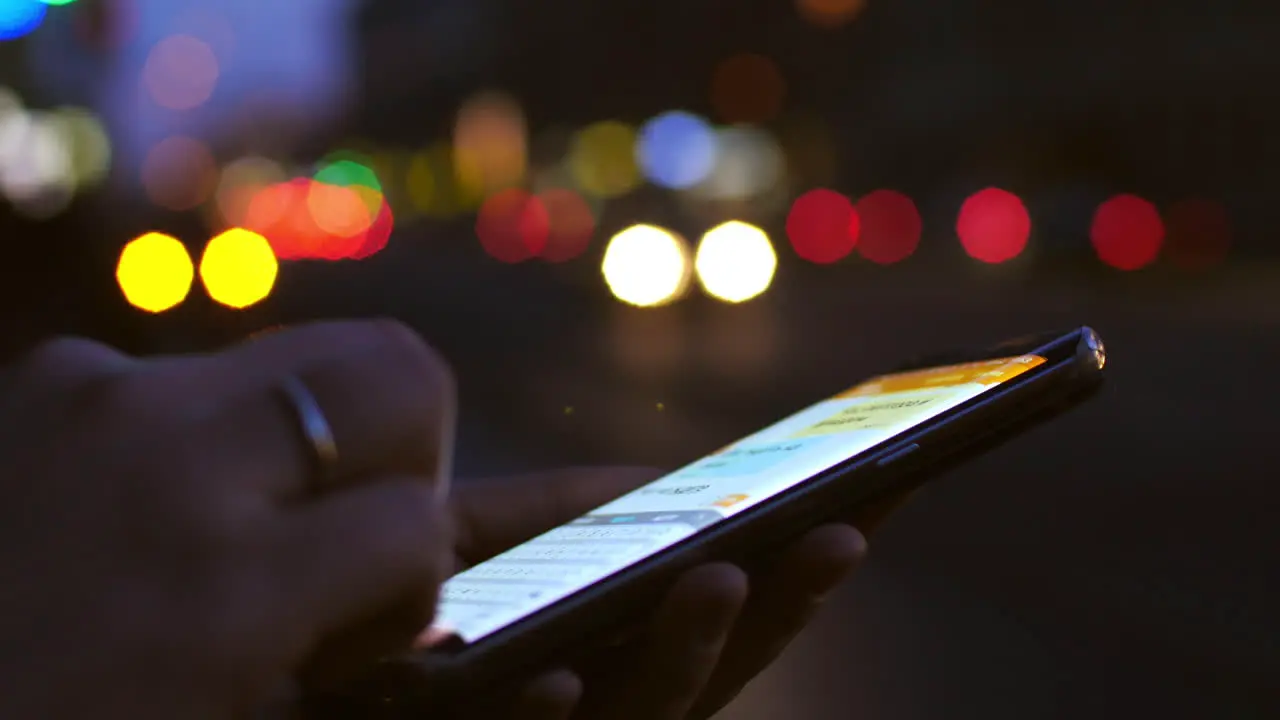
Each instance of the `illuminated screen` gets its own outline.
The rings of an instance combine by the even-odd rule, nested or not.
[[[444,584],[435,626],[422,637],[422,645],[452,634],[471,644],[684,540],[694,534],[796,486],[1045,362],[1043,357],[1026,355],[877,377],[800,412],[544,534],[458,574]]]

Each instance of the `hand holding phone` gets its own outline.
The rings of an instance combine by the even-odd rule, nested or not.
[[[794,627],[807,591],[792,593],[789,587],[829,587],[860,554],[861,540],[831,524],[862,513],[876,513],[953,464],[1004,441],[1082,401],[1098,387],[1107,357],[1096,332],[1084,329],[1020,339],[974,352],[952,353],[867,380],[679,470],[633,490],[462,571],[445,584],[437,619],[413,656],[387,662],[349,697],[381,699],[382,708],[416,708],[471,704],[544,668],[585,662],[592,669],[609,667],[598,659],[624,640],[622,653],[645,647],[646,630],[669,623],[668,607],[686,586],[726,588],[703,601],[720,609],[684,626],[671,619],[672,637],[707,638],[700,656],[716,657],[739,611],[743,627]],[[739,680],[761,669],[785,641],[786,632],[744,630],[744,644],[766,646],[764,651],[734,647],[722,656],[740,666],[686,674],[673,708],[701,712],[730,697]],[[732,564],[761,569],[779,554],[823,547],[835,548],[827,573],[760,585],[781,588],[775,600],[752,600],[762,610],[738,609],[745,600]],[[679,668],[678,648],[657,643],[638,653],[652,657],[656,675]],[[611,705],[613,718],[641,694],[625,692]],[[790,558],[773,566],[783,573],[806,564]],[[633,679],[643,671],[620,674]]]
[[[552,668],[500,697],[490,697],[499,708],[470,708],[471,712],[509,717],[573,717],[622,720],[626,718],[707,717],[733,699],[803,628],[824,597],[852,571],[867,548],[861,534],[848,524],[834,523],[816,529],[749,573],[725,563],[704,565],[686,572],[665,595],[650,625],[627,643],[599,651],[586,666]],[[460,483],[451,501],[457,531],[456,560],[459,568],[470,567],[658,478],[660,470],[621,467],[569,469],[531,475]]]

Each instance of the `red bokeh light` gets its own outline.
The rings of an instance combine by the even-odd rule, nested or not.
[[[1232,229],[1228,211],[1221,203],[1208,199],[1192,198],[1177,202],[1166,212],[1167,228],[1165,253],[1175,265],[1188,269],[1201,269],[1223,262],[1230,249]]]
[[[922,221],[914,202],[904,194],[890,190],[883,189],[874,191],[860,199],[855,207],[855,214],[861,220],[862,232],[857,248],[861,256],[875,263],[885,265],[902,261],[914,253],[919,244],[922,232]]]
[[[1006,262],[1020,255],[1026,247],[1030,236],[1031,222],[1028,211],[1017,195],[998,188],[987,188],[969,197],[962,206],[956,225],[956,232],[966,252],[972,257],[980,261],[994,264]]]
[[[476,225],[476,232],[485,251],[494,258],[507,263],[517,263],[540,255],[547,246],[550,229],[550,221],[547,210],[539,200],[523,190],[509,189],[492,195],[484,201],[480,209]]]
[[[361,246],[348,257],[357,260],[366,258],[376,254],[386,247],[394,228],[394,217],[389,203],[383,201],[378,214],[364,234]]]
[[[243,224],[245,228],[264,235],[269,241],[277,257],[282,260],[315,259],[331,260],[356,259],[370,256],[385,247],[393,224],[390,208],[382,200],[378,216],[372,221],[349,222],[340,218],[326,217],[329,233],[317,222],[314,199],[318,197],[327,197],[326,188],[316,188],[317,183],[305,177],[288,182],[271,185],[258,191],[248,205]],[[357,199],[353,204],[347,204],[359,216],[368,216],[368,207]],[[325,206],[324,215],[332,215],[335,206]]]
[[[1102,204],[1095,213],[1090,232],[1092,242],[1098,257],[1105,263],[1120,270],[1136,270],[1149,264],[1157,258],[1165,237],[1165,229],[1158,210],[1152,203],[1134,195],[1122,194],[1111,198]]]
[[[847,256],[858,242],[861,229],[860,219],[849,199],[840,193],[826,189],[815,189],[803,194],[794,201],[787,219],[786,230],[792,246],[798,256],[811,262],[822,264],[834,263]]]
[[[556,188],[541,192],[535,200],[545,211],[548,221],[548,231],[545,246],[540,256],[548,262],[564,262],[579,256],[588,248],[596,227],[594,214],[585,200],[573,190]]]

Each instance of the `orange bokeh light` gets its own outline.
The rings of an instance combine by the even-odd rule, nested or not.
[[[802,17],[811,24],[823,27],[838,27],[854,20],[865,8],[866,0],[797,0],[797,9]]]

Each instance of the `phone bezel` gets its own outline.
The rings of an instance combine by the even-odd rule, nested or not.
[[[1099,386],[1106,355],[1094,330],[1084,327],[1069,331],[1033,335],[974,350],[923,357],[904,364],[888,373],[1030,354],[1044,356],[1047,362],[969,401],[853,457],[740,514],[731,517],[472,644],[424,651],[384,662],[346,693],[349,697],[377,698],[380,707],[437,707],[480,687],[487,693],[518,677],[540,670],[552,659],[560,662],[618,640],[628,623],[656,604],[663,590],[684,570],[712,560],[748,563],[810,528],[852,513],[859,505],[910,490],[971,455],[979,453],[1080,402]],[[883,463],[913,444],[917,448],[898,459]]]

